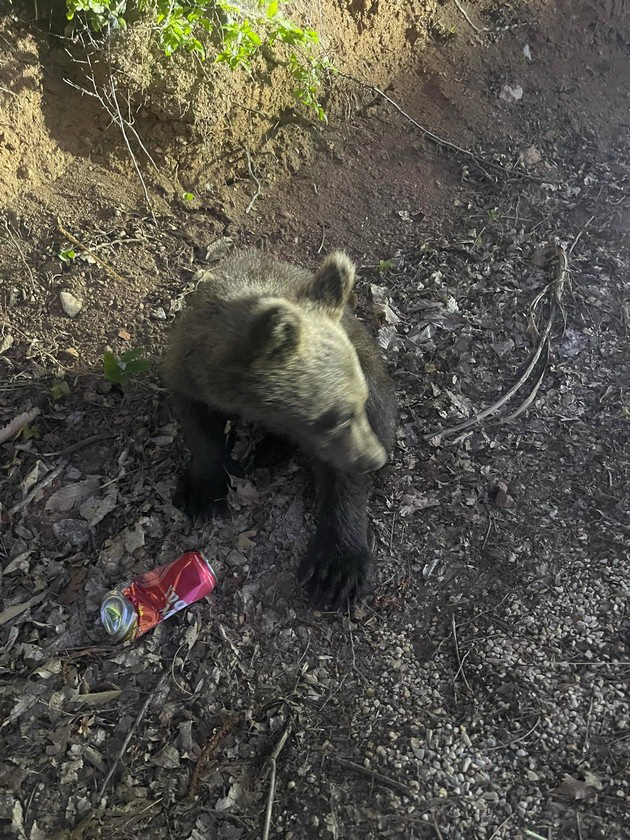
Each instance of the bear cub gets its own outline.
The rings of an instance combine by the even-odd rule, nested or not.
[[[311,460],[318,488],[318,525],[297,575],[320,606],[339,607],[361,595],[368,581],[371,557],[368,518],[368,498],[371,485],[370,473],[382,467],[394,443],[397,412],[394,388],[376,344],[349,307],[356,267],[342,251],[330,254],[315,273],[284,263],[252,249],[230,255],[218,267],[198,273],[199,284],[176,326],[164,363],[164,372],[192,459],[174,502],[192,517],[211,515],[225,508],[230,472],[236,472],[225,433],[227,419],[239,417],[259,425],[270,433],[297,444]]]

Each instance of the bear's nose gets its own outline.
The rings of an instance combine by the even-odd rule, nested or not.
[[[355,469],[362,474],[380,469],[386,463],[387,455],[383,447],[379,447],[378,449],[374,449],[370,452],[362,455],[354,461],[354,465]]]

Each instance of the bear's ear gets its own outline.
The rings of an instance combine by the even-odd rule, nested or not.
[[[300,342],[301,326],[299,313],[293,307],[283,302],[274,302],[260,307],[255,313],[249,331],[247,342],[248,354],[252,362],[259,358],[275,362],[283,361],[296,351]]]
[[[350,298],[355,278],[355,265],[343,251],[337,251],[328,255],[315,274],[314,280],[308,297],[322,306],[332,318],[340,320],[344,309]]]

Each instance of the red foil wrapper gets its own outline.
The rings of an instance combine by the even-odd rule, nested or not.
[[[101,610],[104,626],[115,637],[136,640],[159,623],[190,604],[203,598],[215,588],[217,581],[216,575],[201,552],[193,551],[183,555],[176,560],[145,573],[120,590],[114,590],[105,597]],[[128,603],[121,599],[121,594]],[[108,612],[110,620],[106,619]]]

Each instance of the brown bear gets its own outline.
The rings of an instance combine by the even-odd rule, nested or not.
[[[356,267],[342,251],[330,254],[315,273],[284,263],[252,249],[232,254],[215,268],[198,273],[199,285],[175,328],[171,344],[164,361],[164,371],[191,455],[191,464],[174,501],[192,517],[212,514],[225,507],[230,472],[234,469],[225,432],[227,420],[238,416],[300,446],[311,459],[319,488],[318,527],[297,575],[320,605],[338,607],[362,594],[367,582],[371,558],[367,508],[371,482],[369,473],[382,467],[394,442],[397,412],[394,388],[375,343],[349,307]]]

